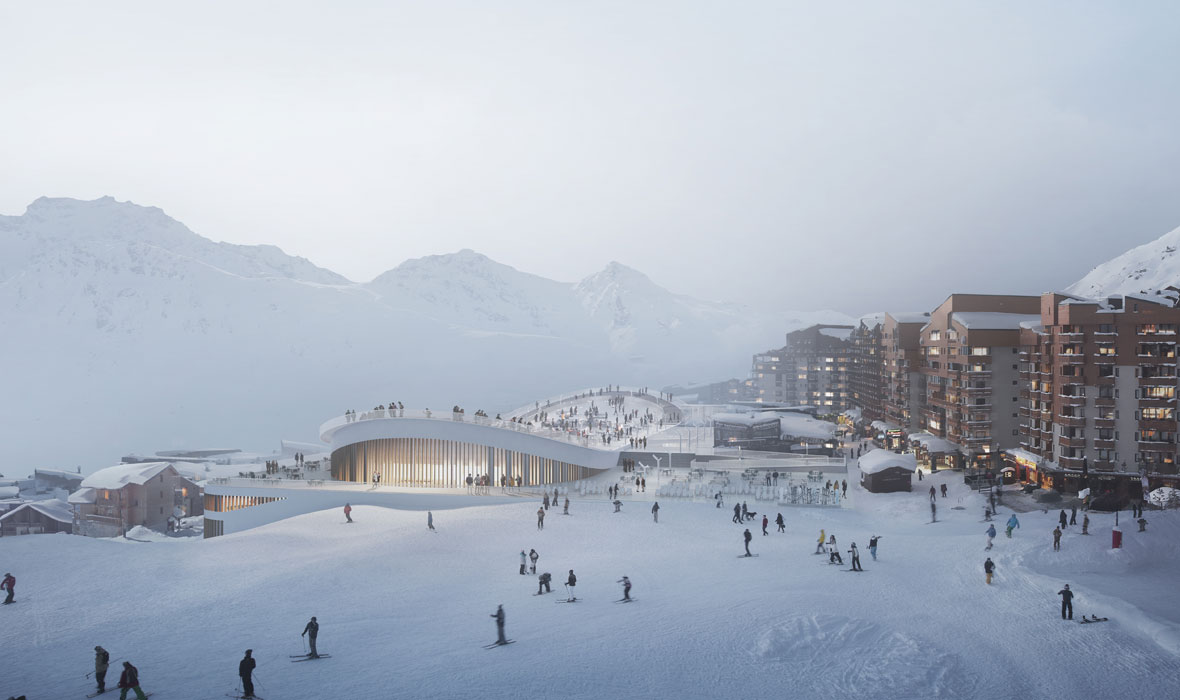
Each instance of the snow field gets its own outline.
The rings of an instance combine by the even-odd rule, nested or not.
[[[1060,554],[1050,550],[1056,512],[1018,514],[1022,527],[1011,541],[1004,537],[1002,508],[995,549],[986,554],[982,502],[951,474],[939,473],[916,483],[912,494],[866,494],[849,478],[849,506],[843,509],[782,509],[788,533],[776,534],[770,509],[769,537],[760,533],[763,503],[749,502],[758,519],[742,527],[730,522],[732,508],[662,499],[658,525],[644,502],[628,502],[617,515],[604,498],[571,499],[571,517],[550,509],[544,531],[536,531],[536,502],[433,512],[438,533],[427,532],[424,513],[357,507],[348,526],[339,510],[323,511],[222,538],[131,544],[54,535],[0,539],[0,567],[18,576],[17,605],[1,609],[5,639],[0,695],[30,693],[30,697],[75,698],[94,688],[87,679],[96,643],[139,666],[144,688],[163,700],[221,698],[237,684],[236,665],[246,647],[255,649],[258,693],[269,700],[281,698],[513,698],[557,695],[573,698],[837,698],[1173,697],[1180,693],[1180,667],[1172,644],[1180,627],[1170,600],[1180,571],[1176,549],[1180,527],[1174,513],[1150,513],[1147,534],[1124,527],[1126,550],[1109,552],[1111,516],[1092,514],[1090,538],[1069,527]],[[311,614],[321,622],[319,649],[334,658],[291,665],[286,655],[303,651],[299,634]],[[1096,626],[1061,621],[1056,591],[1067,581],[1076,592],[1075,617],[1094,612],[1112,619]],[[520,550],[539,551],[538,571],[553,574],[554,593],[535,597],[537,577],[518,575]],[[812,554],[820,527],[836,534],[845,566]],[[496,638],[492,613],[503,603],[512,647],[483,649]],[[949,498],[939,498],[939,523],[929,524],[928,486],[951,483]],[[577,572],[579,603],[558,605],[569,568]],[[632,579],[635,604],[617,605],[624,573]],[[852,541],[860,548],[864,573],[847,572]],[[756,559],[740,558],[744,528],[750,527]],[[986,587],[981,564],[989,554],[997,564],[997,578]],[[866,545],[871,534],[881,534],[879,561],[873,561]]]

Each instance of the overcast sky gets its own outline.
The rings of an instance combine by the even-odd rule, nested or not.
[[[3,3],[0,13],[0,213],[19,214],[37,196],[113,197],[160,207],[205,237],[241,243],[270,243],[362,282],[408,258],[471,248],[525,271],[572,282],[618,259],[675,291],[718,300],[780,299],[783,308],[930,309],[952,291],[1034,293],[1065,286],[1108,258],[1180,225],[1180,2],[709,2],[419,2],[254,3],[238,2]]]

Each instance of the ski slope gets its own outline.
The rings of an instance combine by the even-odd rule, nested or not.
[[[128,543],[55,535],[0,539],[0,568],[17,576],[17,604],[0,609],[3,637],[0,697],[79,698],[91,690],[94,645],[111,651],[110,687],[124,658],[137,665],[144,690],[158,699],[219,700],[235,689],[237,662],[248,647],[257,659],[256,688],[262,698],[774,698],[1180,698],[1180,617],[1173,599],[1180,572],[1180,522],[1174,513],[1148,513],[1149,532],[1125,531],[1125,550],[1109,550],[1112,516],[1093,514],[1089,538],[1069,527],[1060,554],[1050,548],[1056,512],[1019,514],[1022,526],[1011,541],[1002,534],[1008,511],[1002,508],[995,549],[986,554],[982,501],[964,487],[958,475],[941,473],[916,483],[913,494],[862,493],[850,473],[848,506],[841,510],[783,509],[787,531],[762,536],[759,517],[750,527],[757,558],[740,558],[742,528],[730,522],[731,505],[662,501],[658,525],[644,502],[628,502],[617,515],[604,498],[572,500],[570,517],[551,509],[543,532],[535,529],[537,502],[434,512],[438,533],[427,532],[424,513],[357,507],[350,526],[336,509],[210,540]],[[865,573],[854,573],[812,554],[820,527],[836,535],[842,551],[857,542]],[[319,649],[333,658],[292,664],[287,655],[303,652],[300,631],[313,614],[320,624]],[[1088,626],[1060,620],[1057,592],[1067,581],[1075,591],[1075,617],[1099,613],[1112,621]],[[517,574],[520,550],[540,552],[538,571],[553,573],[554,593],[536,597],[537,577]],[[928,485],[949,482],[951,496],[939,499],[939,523],[929,523]],[[503,603],[510,647],[480,648],[496,639],[492,613]],[[568,569],[577,572],[579,604],[559,605]],[[634,604],[616,604],[623,574],[632,579]],[[982,564],[988,553],[998,566],[994,585],[985,586]],[[881,534],[879,561],[871,560],[866,540]]]

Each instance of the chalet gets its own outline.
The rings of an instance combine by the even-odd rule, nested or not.
[[[68,503],[59,499],[26,502],[0,516],[0,537],[5,537],[19,535],[61,533],[71,534],[73,530],[73,511]]]
[[[180,474],[168,461],[119,465],[103,469],[88,476],[82,481],[79,489],[68,497],[75,513],[76,534],[98,537],[111,537],[125,534],[128,529],[139,525],[162,531],[166,529],[168,518],[175,515],[189,516],[200,515],[203,511],[200,489],[193,481]]]

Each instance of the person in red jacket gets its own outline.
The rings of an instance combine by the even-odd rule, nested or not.
[[[3,603],[6,605],[14,602],[14,597],[15,577],[10,573],[6,573],[5,577],[0,585],[0,590],[7,590],[7,595]]]
[[[768,518],[765,514],[762,520],[762,532],[763,536],[768,535],[767,528],[769,522]]]
[[[349,503],[346,503],[344,509],[344,513],[346,517],[348,524],[353,522],[350,515],[352,509]]]
[[[136,694],[137,700],[146,700],[146,696],[140,688],[137,669],[128,661],[124,661],[123,666],[124,666],[118,686],[121,690],[120,696],[120,700],[126,700],[128,691],[133,690]]]

